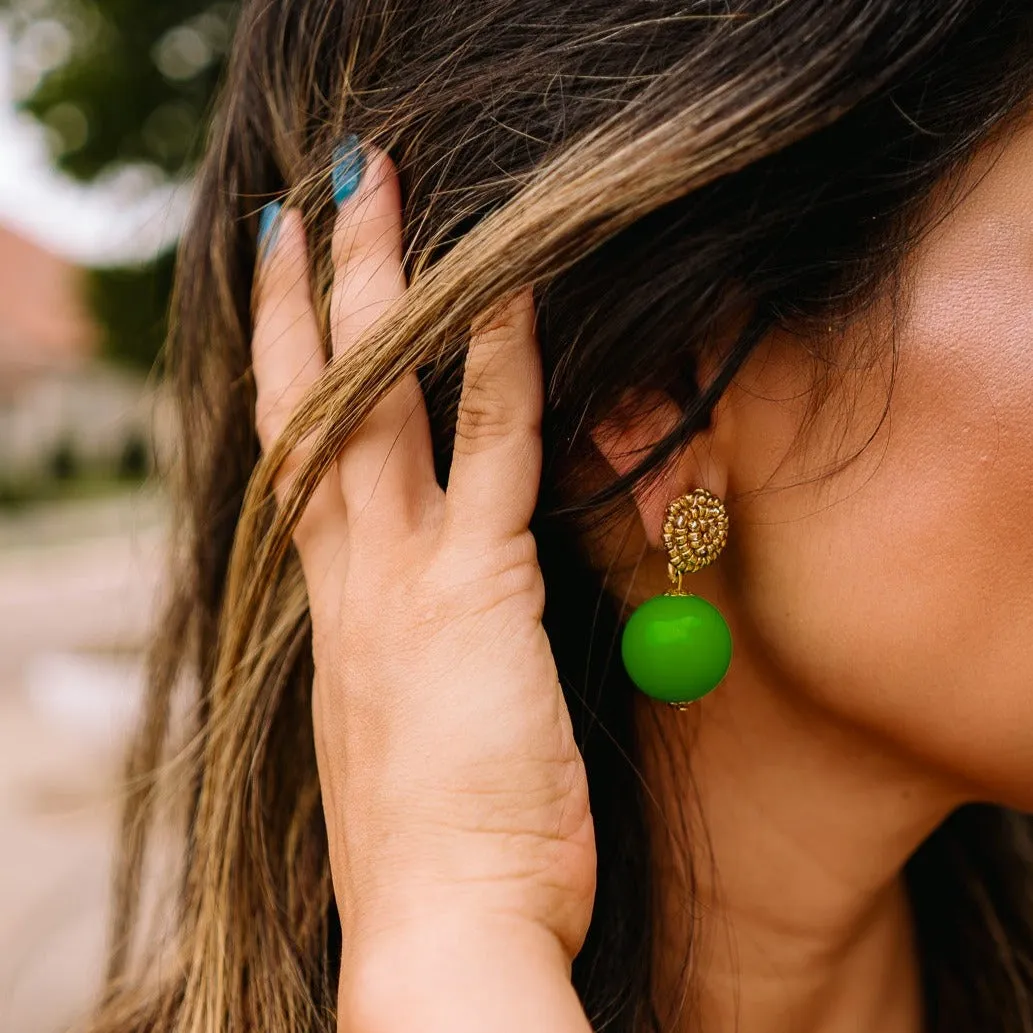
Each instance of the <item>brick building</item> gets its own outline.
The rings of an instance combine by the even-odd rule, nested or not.
[[[82,276],[78,268],[13,231],[0,226],[0,397],[10,397],[41,376],[71,372],[80,367],[95,353],[97,342],[97,332],[88,314],[82,294]]]

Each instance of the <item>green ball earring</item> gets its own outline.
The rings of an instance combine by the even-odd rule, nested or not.
[[[645,602],[634,611],[623,630],[621,652],[626,671],[636,686],[648,696],[683,709],[716,688],[725,675],[731,662],[732,646],[730,630],[722,615],[710,602],[682,590],[682,575],[700,570],[717,558],[727,541],[729,519],[722,500],[701,487],[674,500],[667,508],[663,525],[663,543],[671,556],[667,571],[673,588]]]

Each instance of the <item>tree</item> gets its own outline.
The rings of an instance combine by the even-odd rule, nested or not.
[[[46,127],[57,168],[81,181],[91,182],[123,165],[147,165],[157,177],[178,180],[190,175],[201,149],[211,103],[231,35],[237,4],[224,0],[0,0],[0,6],[8,15],[14,54],[14,75],[22,97],[20,105]],[[173,260],[171,251],[145,266],[92,270],[88,293],[104,333],[106,353],[113,358],[150,367],[163,339]]]

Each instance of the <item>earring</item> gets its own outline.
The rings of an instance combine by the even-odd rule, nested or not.
[[[630,679],[644,694],[683,709],[716,688],[729,668],[732,650],[731,633],[722,615],[711,603],[682,589],[682,575],[696,572],[715,560],[727,542],[728,516],[722,500],[701,487],[673,500],[666,510],[662,538],[669,555],[668,573],[673,588],[646,601],[633,612],[622,633],[622,659]]]

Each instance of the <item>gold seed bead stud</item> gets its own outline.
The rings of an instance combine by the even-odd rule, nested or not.
[[[662,536],[665,547],[669,553],[668,576],[680,592],[681,575],[696,572],[715,560],[727,542],[729,523],[727,512],[722,500],[705,489],[697,488],[692,492],[677,498],[668,506],[662,528]]]

